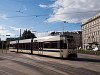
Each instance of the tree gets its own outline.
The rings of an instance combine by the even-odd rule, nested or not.
[[[52,32],[48,35],[54,36],[56,33],[57,32]]]
[[[49,34],[51,36],[61,35],[61,32],[56,32],[54,31]]]
[[[25,30],[22,35],[21,39],[27,39],[32,38],[36,38],[35,34],[33,32],[32,34],[30,30]]]

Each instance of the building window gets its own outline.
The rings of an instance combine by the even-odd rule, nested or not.
[[[100,23],[100,19],[99,17],[99,21]]]
[[[98,34],[99,36],[99,32],[98,30]]]

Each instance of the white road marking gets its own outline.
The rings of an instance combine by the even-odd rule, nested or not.
[[[0,71],[9,75],[14,75],[6,71],[2,70],[0,70]]]

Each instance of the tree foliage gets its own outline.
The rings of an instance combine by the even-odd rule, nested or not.
[[[29,30],[25,30],[22,35],[21,39],[25,39],[36,38],[35,34],[33,33]]]
[[[60,32],[56,32],[54,31],[52,32],[48,35],[53,36],[60,35],[62,33]]]

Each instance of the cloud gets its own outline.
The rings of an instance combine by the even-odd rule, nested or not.
[[[0,35],[12,35],[14,34],[10,32],[10,29],[9,31],[5,25],[0,25]]]
[[[26,11],[27,10],[26,6],[23,6],[23,10]]]
[[[33,29],[33,27],[27,28],[21,28],[10,26],[8,26],[10,30],[11,30],[15,32],[20,33],[20,29],[23,34],[24,30],[27,30],[25,29],[32,31]]]
[[[15,31],[19,31],[21,29],[14,27],[10,26],[8,27]]]
[[[7,20],[8,19],[6,14],[0,14],[0,19]]]
[[[21,33],[24,33],[22,32],[28,28],[26,28],[20,28],[12,26],[2,25],[0,25],[0,37],[3,41],[4,40],[8,37],[6,35],[11,35],[9,37],[18,37],[20,34],[20,29],[21,29]],[[31,28],[30,30],[32,30]]]
[[[21,28],[10,26],[9,25],[9,30],[10,28],[11,32],[12,30],[15,35],[19,35],[20,33],[20,29],[21,31],[21,35],[24,31],[25,30],[28,28]]]
[[[7,26],[5,25],[0,25],[0,38],[3,40],[5,40],[7,36],[6,35],[14,36],[15,34],[9,30]]]
[[[47,5],[39,4],[40,7],[44,8],[49,7]]]
[[[3,41],[4,40],[8,37],[6,35],[11,35],[9,37],[18,37],[20,33],[20,29],[22,30],[22,33],[25,29],[26,28],[19,28],[11,26],[4,25],[0,25],[0,37]]]
[[[83,19],[87,18],[87,19],[91,17],[92,16],[96,15],[98,12],[91,12],[92,11],[99,11],[100,13],[100,0],[57,0],[53,3],[54,4],[48,5],[48,7],[53,9],[53,13],[51,14],[50,15],[50,16],[47,20],[47,22],[53,22],[62,21],[66,21],[70,23],[77,23],[82,22]],[[38,5],[41,7],[47,7],[47,5]],[[86,12],[89,11],[90,11],[90,12]]]
[[[49,35],[49,33],[47,32],[38,32],[40,33],[35,33],[36,37],[44,37]]]

